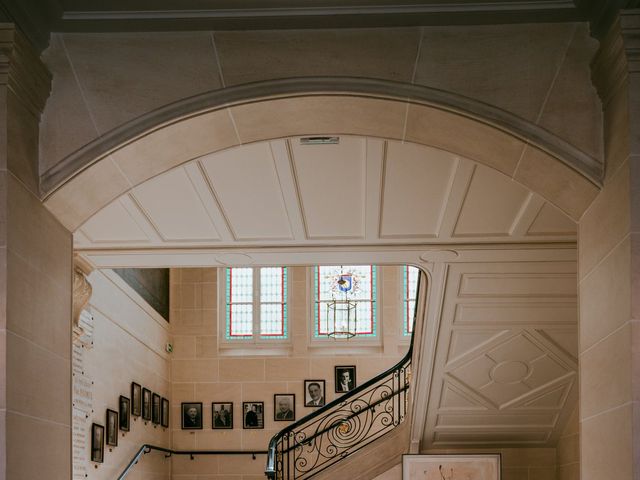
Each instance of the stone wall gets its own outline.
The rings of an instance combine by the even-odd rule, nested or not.
[[[180,402],[203,402],[204,417],[202,430],[182,430],[178,420],[172,423],[172,444],[174,449],[266,450],[270,437],[290,423],[273,421],[273,395],[277,393],[293,393],[296,397],[296,420],[312,412],[312,408],[304,407],[303,384],[304,379],[326,379],[326,400],[331,402],[338,394],[334,393],[334,365],[356,365],[358,385],[398,362],[409,346],[401,335],[402,324],[399,318],[399,267],[382,267],[379,272],[382,287],[378,297],[379,318],[384,332],[382,346],[362,349],[348,347],[341,354],[338,347],[312,347],[308,332],[309,318],[308,273],[305,267],[289,267],[290,285],[288,301],[289,332],[292,343],[287,351],[266,355],[257,350],[252,353],[245,350],[241,356],[218,348],[217,305],[217,269],[172,269],[171,274],[171,325],[174,350],[172,355],[173,419],[180,419]],[[194,480],[197,474],[208,474],[207,479],[227,478],[264,479],[265,457],[260,455],[254,462],[250,457],[198,457],[192,461],[187,457],[175,457],[173,461],[173,479]],[[263,401],[265,407],[265,429],[242,429],[242,401]],[[211,405],[213,401],[234,403],[234,428],[230,430],[211,429]]]
[[[558,442],[557,449],[557,480],[580,480],[580,433],[579,435],[578,408],[573,413],[565,428]]]
[[[89,420],[89,429],[91,422],[106,425],[106,408],[118,411],[120,395],[131,397],[131,382],[133,381],[171,401],[170,360],[165,348],[169,340],[169,324],[114,272],[97,270],[88,277],[93,289],[89,310],[94,317],[93,346],[85,351],[85,375],[93,381],[93,416]],[[104,463],[100,464],[89,462],[89,478],[93,480],[112,480],[120,474],[142,444],[148,443],[166,448],[170,447],[170,430],[131,415],[130,432],[119,432],[118,446],[113,447],[105,446]],[[134,469],[133,478],[169,479],[171,464],[162,454],[148,454]],[[86,458],[90,459],[90,444],[86,444]],[[178,417],[170,418],[170,425],[178,421]]]

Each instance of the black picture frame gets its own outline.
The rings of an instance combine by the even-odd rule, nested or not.
[[[326,401],[326,385],[325,380],[304,380],[304,389],[305,407],[320,407],[325,405]],[[319,391],[318,398],[314,398],[311,394],[315,395]],[[316,384],[319,390],[315,389]]]
[[[141,385],[135,382],[131,382],[131,415],[137,417],[141,416],[142,412],[142,389]]]
[[[169,400],[163,397],[161,400],[161,426],[165,428],[169,428],[170,408],[170,404]]]
[[[114,446],[114,447],[118,445],[118,412],[111,409],[106,409],[106,444],[109,446]]]
[[[182,420],[181,427],[184,430],[201,430],[203,427],[203,417],[202,402],[183,402],[181,405]]]
[[[243,429],[264,429],[264,402],[258,402],[255,401],[251,402],[242,402],[243,408],[242,407],[243,414]]]
[[[151,391],[146,388],[142,388],[142,416],[143,420],[150,421],[152,413],[151,410]]]
[[[273,417],[274,421],[294,421],[296,417],[295,414],[295,394],[274,394],[274,408]]]
[[[161,420],[161,396],[156,393],[152,393],[152,423],[158,425],[160,424]]]
[[[233,429],[233,402],[212,402],[211,406],[212,408],[212,429]]]
[[[124,396],[120,395],[119,400],[119,428],[121,431],[128,432],[130,431],[130,420],[131,404],[130,399]]]
[[[97,463],[104,463],[104,426],[94,423],[93,422],[91,429],[91,461]]]
[[[357,386],[356,379],[356,365],[350,365],[348,366],[335,366],[334,369],[335,393],[346,393],[352,390]],[[344,374],[348,376],[346,378],[342,378]]]

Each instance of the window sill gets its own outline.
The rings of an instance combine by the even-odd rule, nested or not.
[[[275,345],[253,344],[244,344],[232,345],[227,344],[218,346],[218,355],[221,357],[258,356],[286,356],[290,355],[293,349],[291,345]]]
[[[351,344],[346,341],[342,344],[335,344],[338,342],[315,342],[308,346],[308,351],[314,355],[320,356],[339,355],[367,355],[384,353],[383,346],[378,344]]]

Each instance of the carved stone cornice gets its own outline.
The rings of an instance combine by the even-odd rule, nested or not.
[[[43,110],[51,88],[51,75],[38,56],[35,50],[23,34],[12,24],[0,23],[0,85],[6,85],[27,107],[38,119]]]
[[[640,9],[636,9],[634,10],[625,10],[620,12],[620,19],[621,31],[624,42],[624,48],[626,53],[629,73],[640,73]]]
[[[577,7],[584,17],[589,20],[591,33],[594,38],[601,40],[607,35],[616,19],[621,11],[627,9],[640,8],[640,0],[574,0]]]
[[[640,73],[640,10],[627,10],[621,12],[613,23],[608,31],[601,41],[600,47],[591,65],[592,80],[605,107],[620,87],[626,84],[630,73]]]

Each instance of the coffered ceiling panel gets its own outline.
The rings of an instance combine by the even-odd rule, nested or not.
[[[554,445],[573,407],[577,393],[577,321],[576,262],[494,262],[482,263],[450,264],[444,277],[441,315],[433,320],[439,323],[433,372],[421,449],[458,446],[520,445],[541,446]]]
[[[261,142],[227,150],[204,157],[200,161],[209,182],[227,220],[236,240],[292,239],[292,232],[284,200],[279,176],[269,142]]]
[[[106,252],[118,265],[131,262],[127,248],[162,248],[201,249],[205,246],[243,249],[250,245],[345,245],[370,244],[387,245],[576,242],[576,225],[560,211],[512,180],[484,166],[441,150],[418,145],[365,137],[339,136],[335,143],[301,144],[301,138],[290,138],[254,143],[207,155],[164,173],[136,187],[96,214],[75,234],[75,247],[82,250],[104,250],[117,246],[117,251]],[[515,289],[524,283],[516,276],[505,280]],[[469,276],[463,288],[475,288],[475,279]],[[549,288],[565,288],[555,279],[548,284]],[[543,274],[537,282],[544,286],[548,279]],[[532,295],[528,290],[513,295]],[[487,296],[469,291],[467,295]],[[525,278],[526,289],[533,285]]]
[[[137,242],[145,243],[149,242],[149,238],[127,208],[125,203],[128,198],[126,196],[113,202],[102,210],[83,225],[80,231],[89,242],[98,244],[115,242],[124,243],[130,242],[139,243]]]
[[[487,167],[478,165],[475,170],[464,201],[453,235],[457,237],[485,235],[496,236],[506,236],[510,235],[524,208],[529,201],[531,194],[525,188],[498,172]],[[486,214],[491,211],[491,215]]]
[[[389,141],[387,145],[387,150],[384,165],[384,177],[381,237],[438,237],[454,176],[460,161],[455,155],[440,150],[423,147],[413,144]]]
[[[302,145],[299,139],[291,139],[290,143],[295,174],[308,237],[313,238],[364,238],[365,216],[366,159],[366,139],[354,137],[342,137],[337,145]]]
[[[162,238],[168,241],[184,241],[219,240],[219,235],[204,203],[212,201],[210,191],[197,191],[193,181],[185,168],[179,168],[170,171],[136,187],[131,194],[132,198],[138,203]]]

